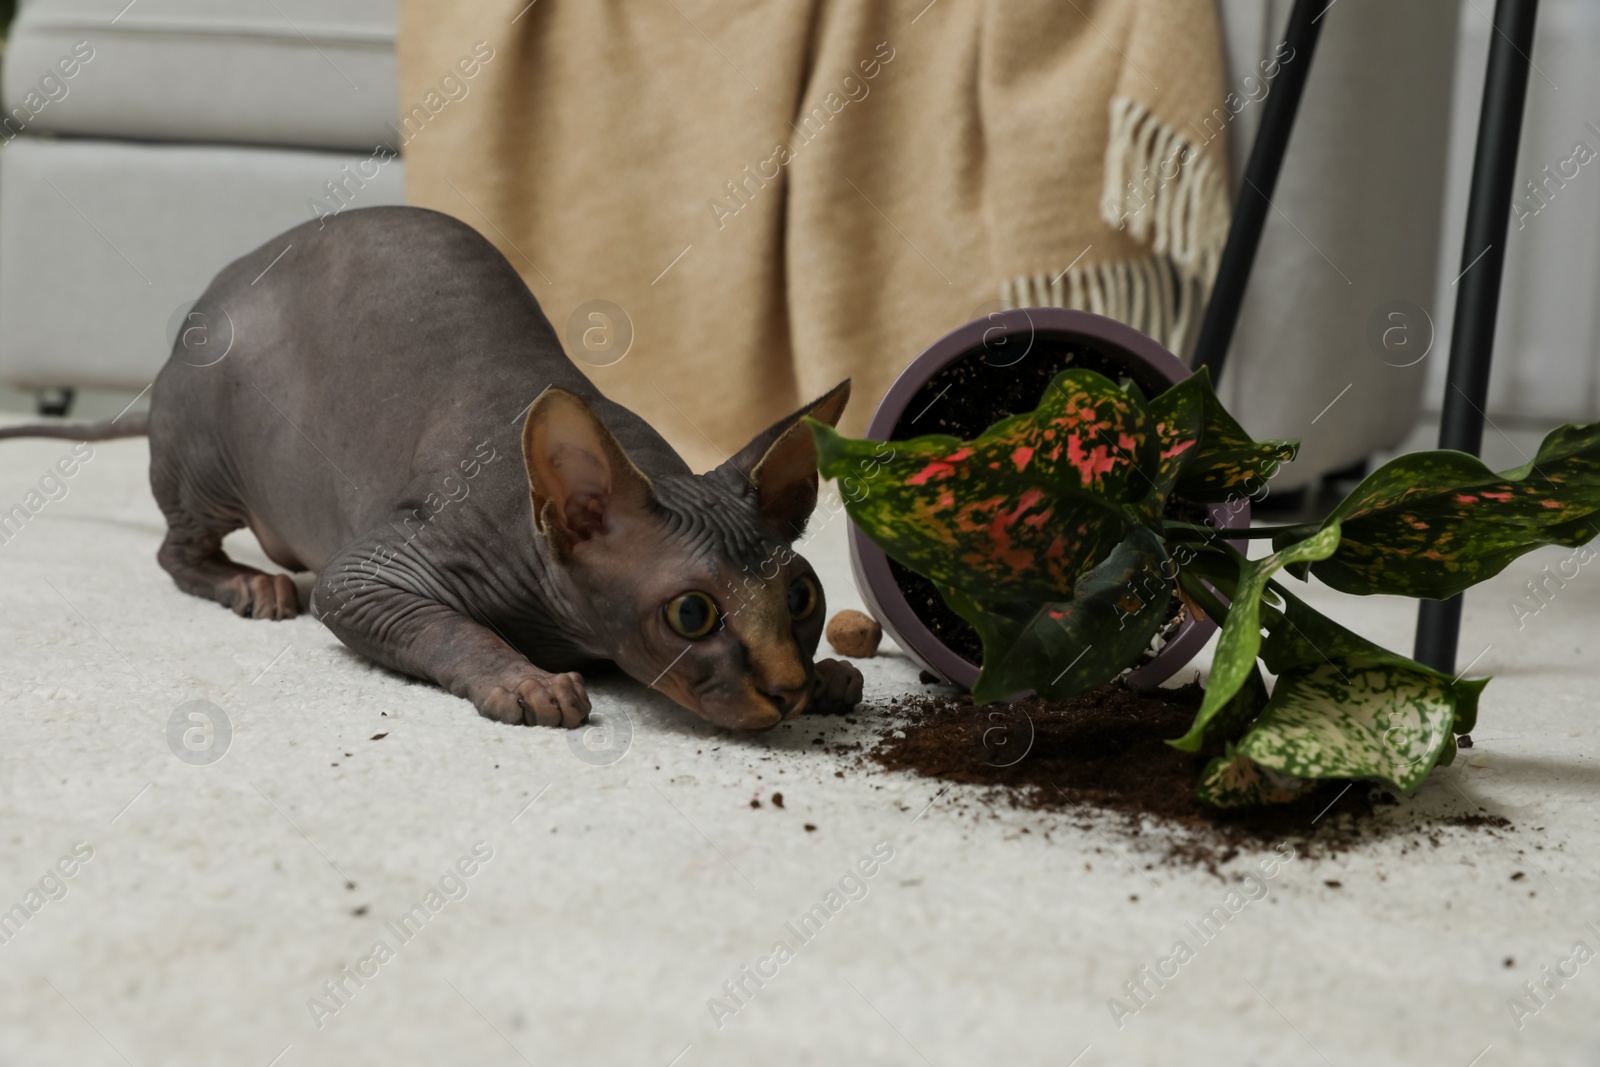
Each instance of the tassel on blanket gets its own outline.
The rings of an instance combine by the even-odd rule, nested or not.
[[[1060,307],[1085,310],[1119,320],[1152,337],[1182,358],[1198,308],[1203,305],[1208,287],[1198,279],[1183,276],[1165,256],[1153,255],[1136,259],[1070,268],[1054,275],[1042,272],[1006,280],[999,286],[1002,308],[1035,307]]]
[[[1104,189],[1101,205],[1102,219],[1171,259],[1181,274],[1210,283],[1227,237],[1231,213],[1223,169],[1136,100],[1119,96],[1111,101],[1111,130],[1106,152]]]
[[[1223,170],[1139,102],[1125,96],[1111,100],[1111,125],[1101,206],[1102,220],[1151,247],[1150,256],[1018,277],[1000,284],[1003,307],[1051,306],[1081,309],[1115,318],[1147,334],[1184,358],[1199,309],[1207,298],[1227,237],[1231,213]]]

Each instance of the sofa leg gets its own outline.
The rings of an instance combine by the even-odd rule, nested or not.
[[[67,387],[39,389],[36,395],[37,413],[42,416],[65,416],[70,412],[75,396],[75,389]]]

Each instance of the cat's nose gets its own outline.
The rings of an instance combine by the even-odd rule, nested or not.
[[[781,687],[770,687],[763,690],[763,695],[770,701],[783,717],[787,718],[801,710],[808,699],[809,689],[804,686],[791,688]]]

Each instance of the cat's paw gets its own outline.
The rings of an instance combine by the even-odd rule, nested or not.
[[[471,697],[481,716],[504,723],[576,728],[587,720],[591,707],[582,676],[574,672],[551,674],[530,666],[520,675],[486,687]]]
[[[853,665],[839,660],[825,659],[815,661],[811,697],[805,710],[810,713],[823,714],[846,714],[862,701],[863,679],[861,672]]]
[[[291,576],[284,574],[245,574],[241,573],[227,580],[218,587],[220,601],[244,618],[275,620],[293,619],[299,614],[298,593]]]

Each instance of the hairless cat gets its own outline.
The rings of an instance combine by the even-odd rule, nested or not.
[[[169,526],[157,558],[181,589],[255,619],[291,619],[301,610],[293,580],[234,562],[222,550],[223,535],[248,525],[270,559],[287,570],[317,572],[309,609],[348,647],[390,668],[435,682],[498,722],[577,726],[591,709],[580,670],[608,661],[720,727],[762,729],[806,711],[845,711],[861,697],[861,674],[840,660],[813,661],[825,615],[822,589],[810,565],[790,549],[817,503],[818,478],[812,438],[801,416],[836,424],[849,395],[848,381],[767,430],[714,470],[698,476],[644,420],[603,396],[567,358],[536,300],[507,260],[475,230],[445,215],[415,208],[384,207],[350,211],[290,230],[223,269],[198,301],[153,387],[149,416],[84,427],[17,427],[0,435],[103,439],[149,432],[152,490]]]

